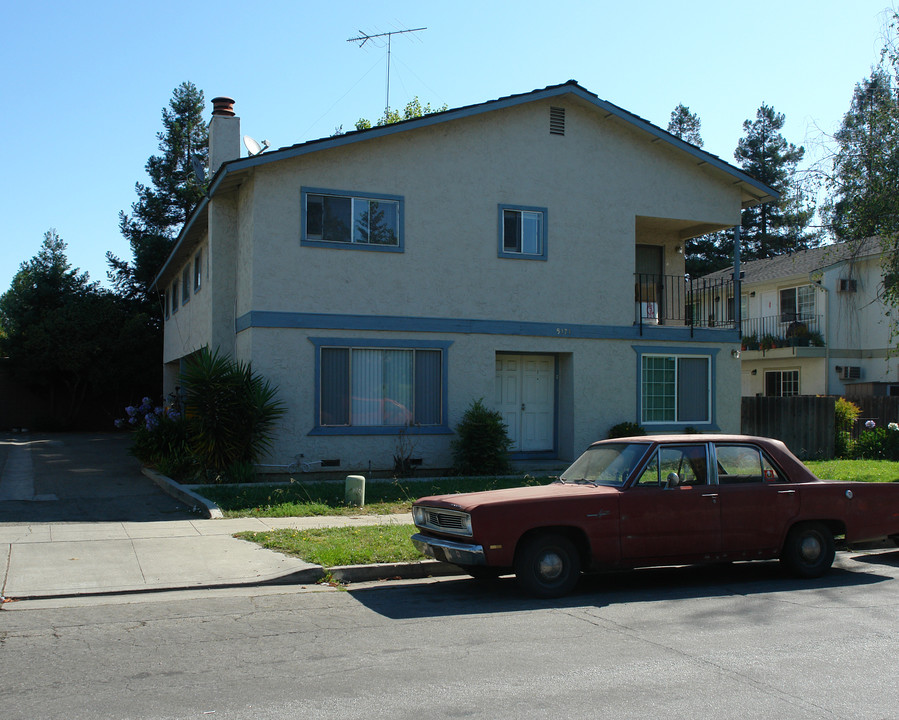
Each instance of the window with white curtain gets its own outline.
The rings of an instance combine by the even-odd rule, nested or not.
[[[320,426],[379,427],[391,427],[440,425],[442,421],[442,381],[443,355],[440,349],[397,348],[332,347],[322,346],[320,350],[319,421]]]

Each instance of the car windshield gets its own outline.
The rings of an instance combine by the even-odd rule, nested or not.
[[[643,443],[607,443],[588,448],[560,477],[561,482],[589,483],[600,485],[622,486],[628,479],[631,472],[639,463],[649,446]]]

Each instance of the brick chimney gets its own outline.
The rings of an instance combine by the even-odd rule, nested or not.
[[[240,119],[235,114],[233,109],[234,99],[227,97],[217,97],[212,99],[213,110],[208,129],[209,147],[209,167],[210,177],[214,175],[223,163],[240,157]]]

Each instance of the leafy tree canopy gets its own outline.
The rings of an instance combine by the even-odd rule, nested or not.
[[[160,154],[148,158],[145,168],[151,184],[136,183],[135,188],[138,198],[132,205],[130,214],[119,212],[119,229],[129,243],[133,257],[129,262],[107,252],[110,279],[119,294],[130,299],[149,300],[151,283],[167,257],[176,234],[205,193],[205,183],[196,177],[193,168],[194,160],[205,166],[208,155],[207,129],[202,116],[205,102],[203,92],[190,82],[184,82],[175,89],[168,106],[162,110],[163,130],[157,134]]]
[[[76,422],[90,398],[94,416],[102,408],[120,404],[136,378],[148,377],[148,361],[145,356],[147,320],[120,298],[90,282],[88,274],[71,267],[65,253],[66,245],[54,230],[48,230],[37,255],[21,265],[8,291],[0,297],[0,322],[6,333],[0,340],[0,353],[7,358],[13,376],[39,393],[45,401],[42,416],[55,427],[67,427]],[[158,355],[153,357],[153,377],[158,376]]]
[[[429,102],[423,107],[417,95],[406,105],[402,114],[397,109],[387,109],[377,122],[375,126],[382,126],[396,123],[401,121],[408,120],[439,112],[447,111],[448,107],[445,103],[442,107],[432,107]],[[362,130],[369,129],[373,126],[370,121],[364,118],[360,118],[355,124],[356,130]]]

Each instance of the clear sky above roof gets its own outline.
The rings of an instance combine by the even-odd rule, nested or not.
[[[887,0],[760,0],[752,4],[705,0],[676,3],[648,0],[638,3],[517,0],[439,3],[393,0],[329,3],[274,0],[257,3],[156,0],[150,4],[91,0],[78,3],[35,0],[9,7],[0,52],[4,173],[0,176],[0,293],[4,292],[21,263],[36,255],[45,232],[53,227],[67,243],[70,262],[105,283],[107,249],[130,260],[130,250],[118,231],[118,211],[129,211],[147,159],[157,152],[162,111],[176,86],[188,79],[204,91],[207,101],[218,95],[233,96],[243,132],[276,148],[331,135],[339,125],[350,131],[361,116],[375,121],[385,108],[387,45],[379,39],[360,45],[346,41],[359,35],[425,27],[424,31],[392,37],[389,104],[401,108],[414,96],[433,105],[464,106],[575,79],[588,90],[665,129],[672,109],[681,101],[701,117],[705,149],[730,163],[744,123],[764,101],[786,115],[785,137],[817,157],[826,133],[833,133],[848,108],[854,85],[869,73],[878,56],[886,20]]]

